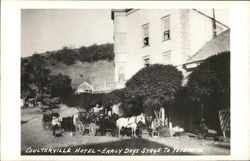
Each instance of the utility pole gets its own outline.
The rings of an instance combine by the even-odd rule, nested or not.
[[[212,22],[213,20],[213,36],[214,38],[217,37],[216,26],[215,12],[214,8],[213,10],[212,8],[213,13],[213,17]]]

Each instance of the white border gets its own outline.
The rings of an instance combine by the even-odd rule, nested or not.
[[[232,64],[231,73],[231,104],[232,126],[231,155],[227,156],[149,156],[145,157],[135,156],[125,156],[121,157],[113,156],[105,156],[105,159],[110,161],[119,159],[122,160],[206,160],[250,159],[250,152],[249,142],[250,130],[249,126],[250,118],[249,102],[250,81],[249,76],[250,72],[250,68],[249,64],[250,60],[250,31],[250,2],[210,2],[184,1],[168,2],[160,1],[156,2],[130,1],[93,1],[95,2],[85,1],[49,1],[1,1],[1,8],[1,62],[1,147],[1,160],[103,160],[103,156],[47,156],[21,156],[20,153],[21,142],[20,137],[20,86],[20,37],[21,23],[20,19],[21,15],[20,9],[31,8],[70,8],[74,9],[109,8],[160,8],[223,8],[231,10],[231,66]]]

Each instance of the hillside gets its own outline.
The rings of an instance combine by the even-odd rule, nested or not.
[[[113,82],[114,80],[114,61],[100,60],[99,61],[92,63],[83,63],[79,61],[72,65],[66,65],[62,63],[59,63],[54,66],[50,66],[48,67],[51,71],[52,76],[53,75],[62,74],[66,75],[70,77],[72,81],[72,87],[76,89],[79,85],[85,81],[88,81],[95,85],[104,84],[104,81],[109,82]]]
[[[21,91],[30,91],[31,88],[37,92],[39,91],[44,93],[51,85],[51,80],[50,76],[54,75],[58,76],[60,74],[68,76],[71,80],[71,86],[75,89],[82,83],[85,81],[95,85],[103,85],[105,81],[108,82],[114,82],[114,51],[113,44],[107,43],[106,44],[96,45],[96,44],[87,47],[83,46],[79,48],[74,48],[64,47],[61,49],[53,51],[48,51],[44,53],[36,53],[29,57],[25,57],[21,58]]]

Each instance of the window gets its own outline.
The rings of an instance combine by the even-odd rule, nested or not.
[[[143,42],[143,47],[148,46],[149,46],[149,24],[147,24],[145,25],[142,26]]]
[[[162,32],[163,38],[162,36],[163,41],[169,40],[170,38],[170,16],[169,15],[162,18]]]
[[[171,51],[166,51],[168,52],[163,52],[162,57],[163,55],[163,63],[164,65],[171,64]]]
[[[149,56],[147,56],[143,58],[144,62],[144,66],[146,67],[150,66],[150,60]]]

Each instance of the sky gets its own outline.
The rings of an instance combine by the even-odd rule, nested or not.
[[[41,53],[48,51],[58,50],[65,46],[76,48],[83,46],[89,46],[93,44],[113,43],[113,22],[111,19],[111,10],[105,9],[22,9],[21,14],[21,53],[22,57],[29,56],[36,52]],[[216,18],[220,21],[229,26],[229,10],[216,10]],[[212,14],[212,10],[203,9],[199,10],[211,16]]]
[[[111,10],[97,9],[99,10],[91,9],[86,9],[82,10],[78,9],[70,10],[72,9],[27,9],[21,11],[21,50],[22,56],[29,56],[37,52],[39,53],[48,51],[61,49],[63,46],[67,46],[77,48],[83,46],[89,46],[95,43],[97,44],[101,44],[109,42],[113,44],[113,22],[111,19]]]

